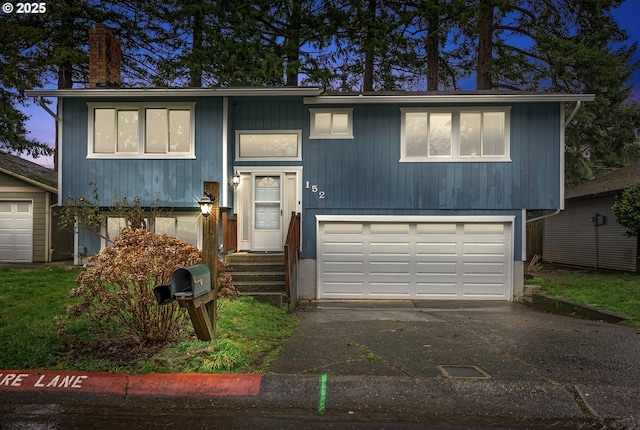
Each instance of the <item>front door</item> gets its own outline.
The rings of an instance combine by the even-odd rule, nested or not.
[[[266,251],[281,250],[283,246],[282,239],[282,209],[281,205],[282,193],[282,179],[281,175],[255,175],[253,179],[254,196],[253,207],[254,218],[253,249],[260,251]]]
[[[237,169],[240,176],[240,183],[235,191],[234,205],[237,209],[238,220],[237,227],[237,237],[238,249],[244,251],[277,251],[282,252],[292,212],[300,212],[301,176],[301,168],[246,167]]]

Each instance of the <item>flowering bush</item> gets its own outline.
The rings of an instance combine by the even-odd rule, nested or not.
[[[69,317],[81,318],[88,322],[91,333],[101,338],[109,338],[112,343],[119,339],[119,343],[144,347],[164,344],[178,339],[189,323],[188,313],[175,303],[159,306],[152,291],[156,286],[169,284],[172,272],[177,268],[201,263],[201,252],[194,246],[181,240],[165,235],[157,235],[143,229],[123,229],[112,245],[89,259],[90,267],[77,278],[78,287],[72,290],[70,295],[81,299],[80,303],[69,307],[67,313]],[[231,280],[229,274],[221,274],[227,288],[233,290],[233,286],[229,287]]]

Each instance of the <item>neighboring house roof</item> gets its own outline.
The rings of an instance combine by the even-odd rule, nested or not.
[[[566,190],[565,198],[568,199],[591,196],[590,197],[618,192],[639,184],[640,184],[640,161],[636,163],[589,181],[581,183],[571,188]]]
[[[40,165],[2,151],[0,151],[0,172],[4,173],[22,180],[50,192],[57,193],[58,176],[56,171],[44,167]]]

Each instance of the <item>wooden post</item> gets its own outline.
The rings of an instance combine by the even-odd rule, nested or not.
[[[208,217],[202,217],[203,225],[202,263],[208,266],[210,271],[212,291],[204,295],[195,298],[191,297],[181,297],[177,298],[178,304],[188,310],[196,335],[199,340],[213,340],[216,336],[216,321],[217,317],[216,312],[218,289],[217,281],[219,221],[220,212],[219,205],[219,183],[204,181],[204,190],[210,192],[215,198],[211,212]]]
[[[202,262],[209,267],[211,276],[211,283],[212,289],[215,293],[214,300],[204,305],[211,321],[213,330],[212,334],[214,338],[216,334],[216,311],[218,288],[217,282],[218,252],[219,221],[220,215],[219,203],[220,195],[218,182],[214,182],[204,181],[204,190],[209,192],[214,195],[215,199],[213,203],[213,207],[210,215],[203,219],[203,233],[202,256]]]

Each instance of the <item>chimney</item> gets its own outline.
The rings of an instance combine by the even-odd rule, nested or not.
[[[101,23],[97,23],[95,27],[89,30],[89,88],[104,87],[119,87],[121,82],[120,72],[121,66],[121,45],[110,28]]]

